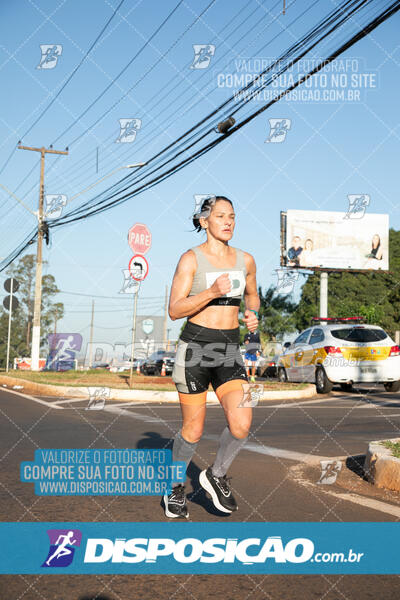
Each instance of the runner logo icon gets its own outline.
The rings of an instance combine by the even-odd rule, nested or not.
[[[75,548],[80,546],[82,538],[82,531],[75,529],[52,529],[47,531],[50,542],[50,546],[48,554],[44,562],[41,566],[44,567],[66,567],[71,564],[75,553]]]

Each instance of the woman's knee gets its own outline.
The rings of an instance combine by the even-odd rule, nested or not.
[[[201,438],[203,433],[203,429],[204,423],[189,423],[183,425],[182,430],[182,435],[184,439],[191,443],[197,443]]]
[[[244,416],[239,419],[233,419],[229,420],[228,424],[230,432],[235,438],[240,439],[247,437],[249,433],[252,421],[251,416]]]

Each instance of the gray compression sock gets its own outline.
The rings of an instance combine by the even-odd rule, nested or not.
[[[234,459],[247,440],[247,438],[238,439],[232,435],[228,427],[223,430],[219,443],[219,447],[217,453],[216,458],[212,467],[212,474],[217,477],[223,477],[227,472]]]
[[[189,442],[182,437],[181,430],[175,436],[173,444],[172,455],[173,461],[184,461],[186,464],[186,470],[194,454],[197,446],[197,442],[193,443]],[[175,486],[180,484],[175,482],[171,485]]]

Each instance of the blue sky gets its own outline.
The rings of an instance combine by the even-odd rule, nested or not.
[[[280,101],[202,158],[162,184],[101,215],[53,231],[51,246],[44,249],[45,271],[53,274],[62,293],[57,299],[65,304],[66,314],[58,330],[80,332],[87,343],[92,296],[96,302],[95,339],[100,342],[129,342],[132,297],[118,294],[132,252],[127,243],[128,228],[136,222],[146,223],[152,232],[152,248],[146,255],[151,268],[139,295],[139,314],[163,314],[165,287],[170,285],[178,257],[187,249],[202,242],[204,238],[192,231],[190,218],[194,207],[193,194],[217,193],[233,199],[238,221],[232,244],[253,254],[257,263],[259,284],[264,288],[277,282],[275,269],[279,267],[279,213],[287,209],[348,210],[347,194],[370,194],[370,213],[389,213],[391,227],[399,229],[397,170],[399,133],[398,103],[400,48],[398,44],[399,18],[398,14],[340,57],[336,71],[345,74],[345,94],[355,84],[361,96],[355,101],[325,101],[317,98],[315,90],[322,90],[323,80],[315,78],[309,89],[315,95],[304,101]],[[184,1],[150,44],[95,106],[53,146],[59,150],[69,146],[69,157],[46,157],[46,193],[72,196],[120,166],[146,160],[236,91],[217,82],[228,81],[226,75],[241,72],[258,73],[256,58],[267,60],[276,57],[336,5],[332,0],[309,3],[289,0],[286,16],[281,14],[282,2],[216,0],[200,19],[192,23],[210,1]],[[21,136],[26,132],[83,56],[119,2],[98,0],[94,2],[22,0],[0,6],[0,69],[3,93],[0,98],[0,170]],[[145,2],[126,0],[107,31],[52,107],[22,141],[27,146],[51,145],[118,74],[178,2]],[[0,175],[0,183],[16,193],[33,211],[37,208],[39,170],[37,153],[17,150]],[[3,227],[0,256],[5,257],[35,226],[35,218],[0,189],[0,217]],[[324,56],[370,15],[388,3],[377,1],[366,15],[350,22],[335,38],[323,44],[310,58]],[[117,144],[120,118],[140,118],[143,124],[132,144]],[[207,69],[189,69],[193,58],[193,44],[215,44],[215,53]],[[62,53],[54,69],[38,69],[41,44],[62,44]],[[290,128],[283,143],[266,143],[270,119],[291,119]],[[127,173],[121,170],[93,190],[99,192]],[[170,337],[175,339],[183,322],[169,322]],[[105,116],[91,132],[80,135],[105,112]],[[263,100],[252,101],[246,113],[262,107]],[[76,199],[74,205],[92,197],[90,192]],[[96,173],[96,147],[99,151],[99,169]],[[294,293],[298,297],[303,276]],[[333,71],[326,70],[328,85]],[[121,102],[116,102],[132,88]]]

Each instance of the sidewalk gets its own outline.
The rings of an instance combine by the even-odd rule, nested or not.
[[[60,386],[56,385],[42,384],[10,376],[0,375],[0,386],[39,396],[52,396],[66,398],[76,398],[89,399],[88,387]],[[110,399],[122,401],[140,401],[174,403],[179,401],[177,391],[137,390],[129,390],[111,388],[110,393]],[[305,388],[301,390],[293,390],[265,391],[260,401],[294,399],[309,399],[316,395],[315,386],[310,384]],[[208,392],[207,399],[207,404],[215,404],[219,402],[214,392]]]

